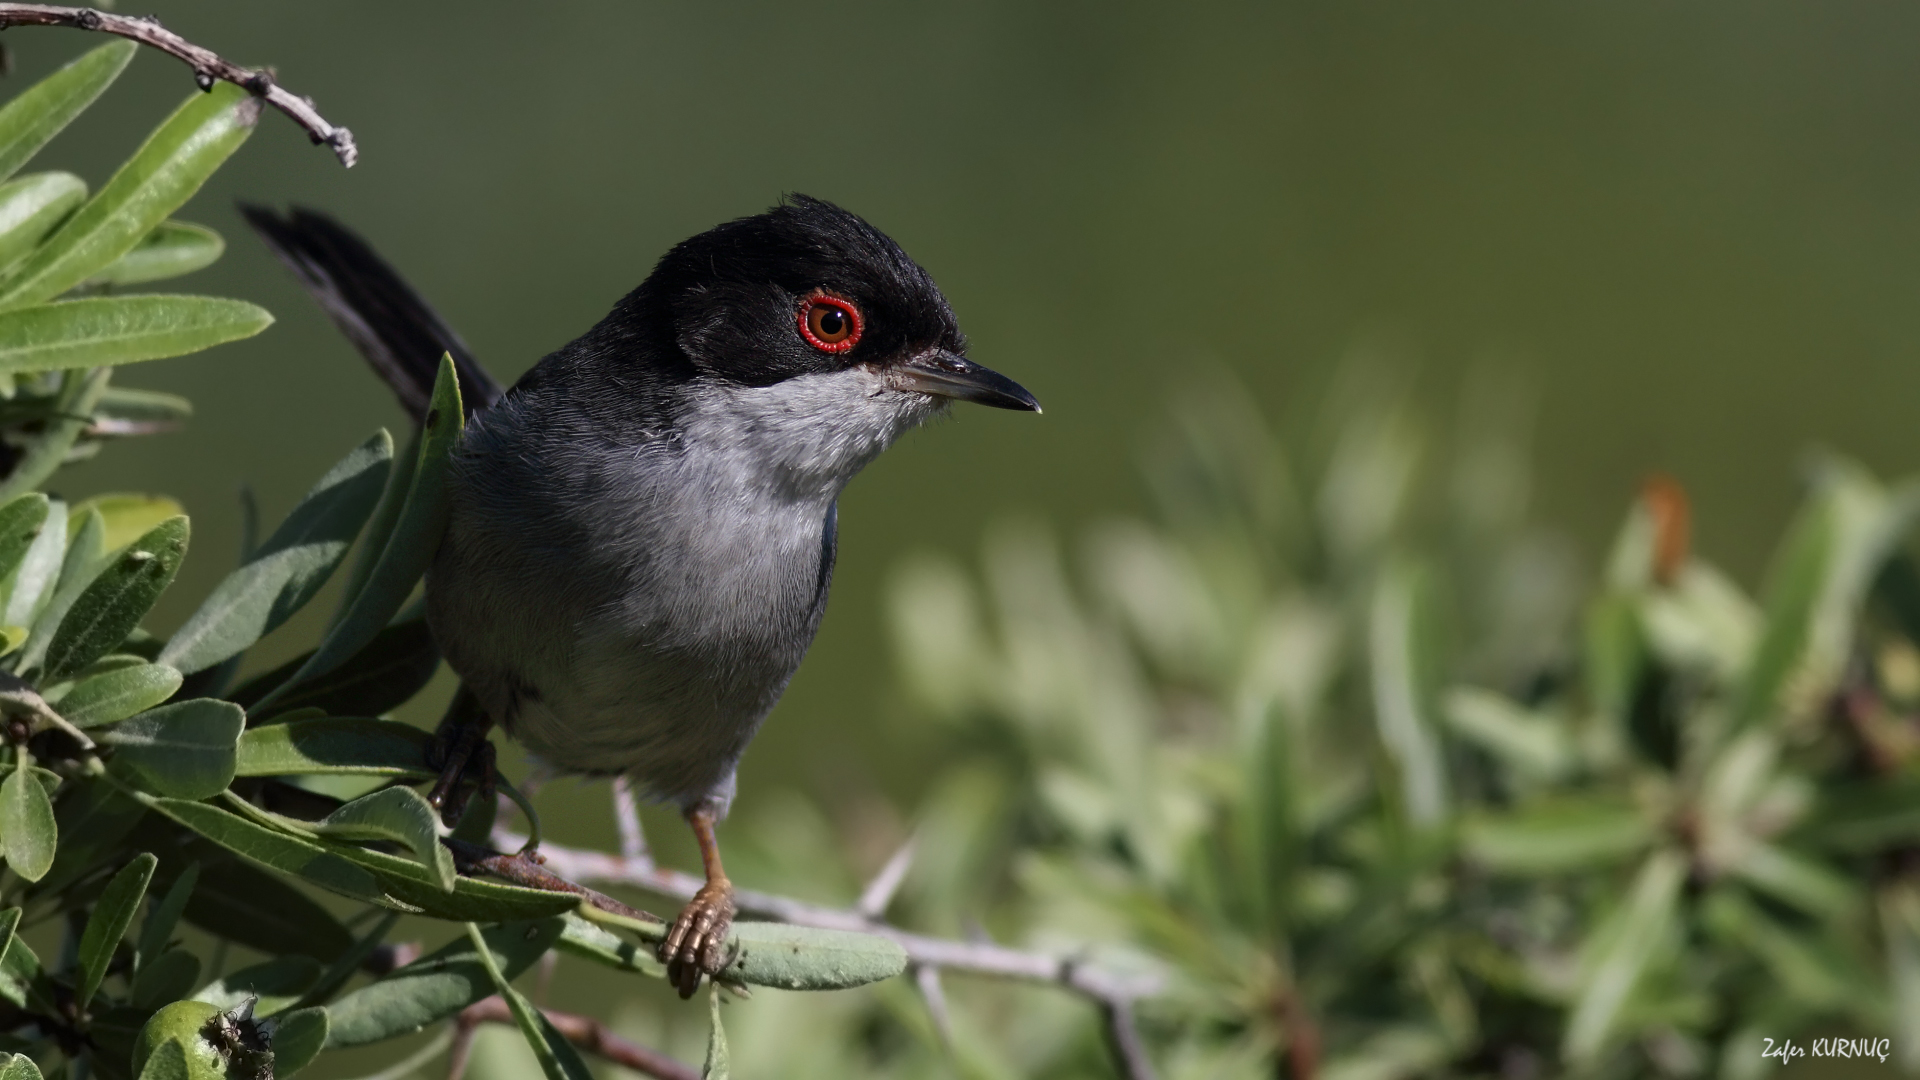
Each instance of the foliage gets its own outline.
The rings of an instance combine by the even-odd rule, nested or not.
[[[327,1049],[381,1042],[443,1021],[477,1000],[500,993],[549,1078],[587,1076],[574,1050],[510,983],[551,949],[655,979],[664,974],[634,944],[587,920],[600,917],[655,943],[663,926],[608,916],[569,894],[462,875],[419,785],[434,778],[425,732],[380,717],[424,689],[439,663],[413,595],[445,526],[444,470],[463,423],[457,383],[446,360],[425,426],[401,454],[384,430],[349,452],[165,641],[140,626],[189,552],[189,520],[166,498],[103,496],[72,504],[35,491],[63,464],[92,455],[106,439],[165,430],[190,414],[184,400],[110,386],[114,365],[185,354],[262,331],[271,316],[241,301],[174,295],[121,295],[120,288],[190,272],[217,259],[223,243],[210,229],[168,219],[251,133],[261,103],[225,83],[182,104],[96,194],[68,174],[27,175],[0,187],[0,852],[0,1077],[291,1077]],[[741,923],[722,983],[829,990],[893,976],[905,965],[898,945],[865,935]],[[108,87],[132,56],[132,44],[98,47],[0,109],[0,168],[9,175]],[[312,600],[358,546],[339,612],[315,648],[289,665],[234,685],[243,653]],[[397,970],[379,967],[396,912],[464,924],[465,936]],[[182,924],[268,957],[233,972],[182,943]],[[712,1076],[726,1074],[725,1044],[715,1013]]]
[[[1839,1033],[1894,1037],[1898,1065],[1920,1072],[1920,881],[1913,858],[1920,822],[1920,574],[1904,543],[1920,510],[1920,481],[1887,487],[1850,462],[1824,456],[1758,600],[1687,549],[1685,496],[1669,481],[1649,482],[1584,603],[1572,560],[1524,524],[1525,448],[1494,383],[1476,385],[1452,447],[1430,436],[1390,381],[1357,375],[1320,410],[1329,430],[1289,455],[1231,390],[1188,402],[1146,464],[1161,523],[1122,522],[1094,532],[1070,578],[1043,531],[1007,526],[989,538],[980,583],[947,560],[923,559],[902,571],[891,602],[907,681],[919,708],[945,724],[956,762],[921,827],[967,843],[969,881],[959,910],[1013,939],[1054,944],[1091,937],[1160,957],[1176,971],[1169,993],[1141,1007],[1156,1057],[1169,1077],[1759,1076],[1773,1068],[1764,1041]],[[1026,1043],[1026,1053],[964,1070],[980,1076],[1101,1071],[1086,1017],[1079,1037]],[[954,1026],[992,1026],[998,1002],[959,996]]]

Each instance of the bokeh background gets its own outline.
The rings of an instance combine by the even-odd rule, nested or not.
[[[1795,458],[1824,442],[1898,475],[1920,460],[1914,403],[1920,395],[1920,67],[1911,63],[1920,10],[1899,3],[1334,5],[1011,3],[420,3],[144,0],[167,26],[242,63],[266,63],[359,138],[363,161],[349,172],[275,116],[182,215],[225,232],[230,254],[184,287],[264,303],[280,321],[261,337],[120,379],[190,395],[200,413],[188,432],[114,449],[59,479],[67,494],[166,489],[194,514],[195,552],[155,622],[172,624],[229,568],[244,484],[272,523],[347,446],[404,418],[352,352],[238,221],[234,199],[314,205],[359,228],[430,297],[495,372],[508,380],[597,319],[675,240],[802,190],[865,214],[934,271],[983,361],[1023,382],[1047,405],[1041,418],[970,409],[905,441],[855,482],[841,503],[842,549],[833,603],[814,651],[744,766],[742,812],[781,787],[911,792],[928,748],[900,718],[880,612],[887,572],[914,549],[973,550],[986,521],[1024,514],[1063,529],[1138,506],[1135,453],[1173,387],[1230,373],[1268,414],[1299,425],[1342,356],[1381,352],[1444,413],[1464,372],[1489,369],[1529,387],[1537,406],[1535,511],[1595,562],[1641,476],[1658,469],[1680,478],[1695,499],[1700,546],[1752,585],[1795,499]],[[145,53],[117,88],[40,158],[97,181],[192,85],[174,61]],[[21,86],[91,44],[68,31],[14,30],[4,36]],[[560,830],[609,843],[601,793],[549,791]],[[307,639],[297,624],[257,651],[256,666],[284,659]]]

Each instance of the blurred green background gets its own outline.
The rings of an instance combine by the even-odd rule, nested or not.
[[[183,214],[227,235],[230,255],[184,287],[263,302],[281,321],[259,338],[122,378],[191,396],[200,414],[188,432],[119,449],[61,476],[65,495],[165,488],[195,515],[195,552],[155,621],[163,631],[226,572],[237,537],[236,489],[251,484],[270,523],[340,454],[376,426],[405,423],[385,391],[236,218],[233,199],[312,204],[359,228],[434,301],[496,373],[509,379],[595,320],[674,241],[797,190],[839,201],[886,229],[937,275],[974,343],[974,357],[1027,384],[1048,407],[1040,418],[973,409],[904,441],[846,493],[836,597],[814,652],[744,766],[743,809],[779,781],[911,791],[924,744],[898,724],[879,610],[886,571],[918,547],[970,552],[988,519],[1026,512],[1065,528],[1137,505],[1134,452],[1173,387],[1225,367],[1275,416],[1313,400],[1331,365],[1356,348],[1390,353],[1442,410],[1461,372],[1490,361],[1537,392],[1537,516],[1564,527],[1594,561],[1640,477],[1655,468],[1675,474],[1696,497],[1700,543],[1751,583],[1794,498],[1795,455],[1828,440],[1888,474],[1912,468],[1920,351],[1919,68],[1910,61],[1920,10],[1896,4],[1533,5],[685,4],[579,2],[562,5],[148,0],[138,10],[241,63],[265,63],[359,137],[363,162],[348,172],[276,116]],[[182,66],[150,53],[41,160],[97,180],[192,87]],[[68,31],[17,29],[5,35],[21,86],[91,44]],[[296,626],[256,652],[256,666],[285,657],[307,639]]]

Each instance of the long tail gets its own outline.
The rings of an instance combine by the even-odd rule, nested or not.
[[[294,273],[339,328],[391,388],[403,407],[418,421],[426,413],[442,353],[452,354],[459,375],[462,395],[469,415],[494,403],[504,390],[473,357],[457,333],[360,237],[327,215],[296,206],[283,216],[270,209],[242,203],[238,209],[266,244]]]

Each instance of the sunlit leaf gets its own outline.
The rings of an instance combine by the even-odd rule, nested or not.
[[[241,567],[222,581],[168,643],[158,660],[191,674],[240,653],[303,607],[329,578],[371,512],[384,486],[392,450],[390,437],[382,430],[332,468],[314,487],[268,540]]]
[[[0,111],[0,179],[11,176],[112,84],[138,49],[132,41],[114,41],[90,50],[10,100]]]
[[[106,528],[103,545],[106,550],[114,551],[129,545],[154,528],[171,518],[184,515],[184,509],[178,501],[164,496],[129,493],[110,493],[91,497],[73,505],[69,511],[70,528],[90,510],[99,510]]]
[[[464,424],[457,376],[450,357],[443,356],[431,406],[423,422],[419,451],[406,498],[380,556],[344,617],[331,629],[313,657],[268,701],[306,680],[333,670],[355,655],[392,621],[426,570],[439,545],[447,517],[446,473],[450,456],[459,439]]]
[[[1482,813],[1468,816],[1462,823],[1461,838],[1465,855],[1494,871],[1517,874],[1553,874],[1589,871],[1618,864],[1642,852],[1658,835],[1657,825],[1640,808],[1628,803],[1564,800],[1503,814]]]
[[[310,827],[322,837],[352,841],[380,841],[398,843],[412,850],[416,859],[431,872],[444,892],[454,889],[456,876],[451,853],[439,842],[437,813],[418,792],[406,787],[390,787],[347,803]]]
[[[27,881],[39,881],[52,866],[57,846],[58,831],[51,802],[43,785],[27,770],[16,769],[0,782],[0,853],[11,871]]]
[[[167,701],[182,685],[183,679],[178,671],[162,664],[141,664],[90,675],[78,681],[57,703],[59,713],[75,727],[86,728],[115,723]]]
[[[106,555],[104,518],[95,510],[76,516],[79,522],[67,542],[56,580],[52,583],[47,597],[31,627],[29,640],[17,665],[23,671],[41,666],[47,651],[67,615],[104,566]]]
[[[1581,1062],[1596,1058],[1613,1034],[1615,1023],[1644,970],[1667,940],[1687,866],[1685,856],[1673,851],[1659,851],[1643,864],[1620,910],[1588,946],[1591,952],[1588,968],[1563,1037],[1562,1052],[1570,1061]]]
[[[719,989],[716,985],[709,990],[709,1015],[710,1029],[707,1050],[703,1065],[702,1080],[728,1080],[730,1073],[730,1050],[722,1021]]]
[[[76,990],[77,1005],[84,1012],[104,978],[116,950],[136,916],[158,860],[153,854],[143,852],[135,857],[112,878],[96,903],[80,940],[78,951],[79,977]]]
[[[0,185],[0,272],[4,272],[25,257],[55,227],[86,198],[87,186],[79,177],[63,172],[45,172],[18,178]]]
[[[152,709],[102,733],[99,740],[115,748],[114,766],[129,770],[154,792],[180,799],[204,799],[225,789],[234,777],[235,747],[245,722],[243,710],[231,703],[209,699],[194,699]]]
[[[185,222],[168,220],[153,228],[127,252],[87,281],[88,285],[126,286],[181,276],[203,268],[218,260],[224,250],[224,241],[218,233],[207,227]]]
[[[873,935],[768,922],[736,922],[728,939],[735,956],[721,976],[725,979],[790,990],[821,990],[849,988],[894,977],[906,969],[907,958],[904,949],[893,941]]]
[[[65,555],[68,527],[67,503],[52,499],[40,523],[35,527],[11,584],[4,620],[6,624],[32,626],[57,577]],[[11,510],[21,507],[20,500],[16,499],[5,504]],[[33,493],[19,499],[45,499],[44,495]],[[22,523],[31,516],[31,511],[20,511]],[[17,539],[18,534],[8,533],[9,537]]]
[[[414,1032],[496,992],[472,940],[462,937],[425,956],[346,995],[328,1006],[331,1024],[327,1047],[334,1049],[363,1045]],[[553,918],[529,922],[507,922],[480,933],[505,978],[511,979],[533,964],[561,936],[561,920]]]
[[[243,301],[195,296],[112,296],[65,300],[0,312],[0,373],[26,373],[125,364],[179,356],[255,335],[272,323],[272,316],[263,309]]]
[[[166,121],[108,182],[6,280],[0,283],[0,308],[24,307],[49,300],[112,264],[197,191],[201,185],[250,134],[262,110],[262,101],[242,88],[222,83],[207,93],[193,95]]]
[[[1426,577],[1416,565],[1397,561],[1382,572],[1374,592],[1370,615],[1369,642],[1374,713],[1380,736],[1397,769],[1403,811],[1415,825],[1425,827],[1440,824],[1447,811],[1448,794],[1443,751],[1429,713],[1431,705],[1426,679],[1432,674],[1431,643],[1422,621]]]

